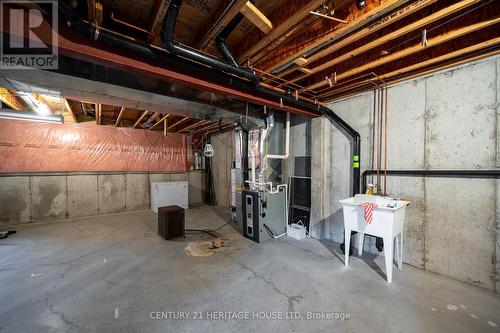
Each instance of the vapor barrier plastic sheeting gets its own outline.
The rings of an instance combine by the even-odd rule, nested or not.
[[[186,135],[169,133],[166,137],[161,133],[143,130],[84,124],[59,124],[14,120],[0,120],[0,173],[43,172],[87,172],[108,171],[133,172],[140,171],[183,172],[188,170]]]

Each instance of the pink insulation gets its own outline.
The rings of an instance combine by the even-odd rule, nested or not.
[[[188,170],[186,136],[182,134],[170,133],[166,136],[158,132],[110,126],[101,126],[85,124],[59,124],[14,120],[0,120],[0,173],[51,172],[96,172],[100,171],[143,172],[153,171],[158,172],[183,172]]]

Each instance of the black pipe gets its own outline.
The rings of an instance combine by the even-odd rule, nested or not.
[[[387,175],[398,176],[434,177],[466,178],[500,178],[500,170],[386,170]],[[363,187],[362,190],[365,190],[367,185],[367,176],[374,174],[377,174],[377,170],[365,170],[362,175],[362,183]],[[383,242],[382,238],[378,237],[376,239],[376,246],[379,252],[381,252],[383,248]],[[344,241],[340,246],[343,253],[345,253],[345,248]],[[357,232],[351,232],[351,238],[355,233]],[[383,173],[384,171],[378,171]]]
[[[205,77],[222,85],[231,86],[236,89],[278,101],[284,104],[309,111],[316,114],[325,116],[340,130],[352,138],[353,160],[352,166],[353,170],[352,193],[359,194],[360,180],[359,166],[360,162],[360,137],[358,133],[330,109],[321,105],[295,98],[290,95],[286,95],[270,89],[264,88],[258,85],[258,80],[253,80],[256,75],[242,69],[224,63],[219,60],[203,54],[194,49],[179,46],[168,39],[173,37],[175,25],[164,23],[164,27],[169,29],[162,34],[162,38],[167,38],[166,44],[176,51],[185,50],[185,52],[174,52],[170,54],[161,50],[151,48],[147,44],[132,40],[108,31],[100,30],[83,21],[65,1],[59,0],[59,9],[67,19],[72,28],[92,39],[123,48],[169,64],[178,70],[188,70],[192,76]],[[243,78],[221,74],[210,70],[207,66],[237,75],[241,72]],[[177,17],[178,5],[175,13],[170,13],[170,6],[167,14],[171,19]],[[186,52],[194,56],[192,57],[186,56]],[[174,0],[178,4],[181,0]],[[253,82],[248,82],[249,77]]]
[[[239,12],[231,21],[217,36],[215,40],[218,49],[225,59],[227,61],[234,66],[239,68],[240,67],[234,57],[226,41],[230,34],[242,20],[245,16]]]
[[[387,175],[398,176],[432,177],[453,178],[500,178],[500,170],[387,170]],[[362,184],[363,186],[362,191],[366,189],[367,183],[367,176],[374,174],[377,174],[377,170],[365,170],[362,175]],[[383,239],[377,236],[376,241],[376,246],[379,252],[381,252],[383,248]],[[341,244],[341,248],[344,253],[344,244]],[[378,171],[382,173],[386,171]],[[354,231],[351,236],[356,233]]]
[[[163,31],[161,37],[162,42],[166,49],[171,53],[209,66],[223,71],[249,80],[253,82],[258,82],[259,78],[256,74],[247,70],[225,63],[210,55],[201,52],[197,50],[180,44],[173,41],[177,18],[179,10],[183,0],[173,0],[168,8],[163,24]]]
[[[339,117],[330,109],[322,106],[320,110],[324,116],[328,119],[339,129],[352,138],[352,159],[351,163],[352,169],[352,179],[351,192],[353,196],[356,194],[360,193],[360,168],[361,158],[360,154],[361,150],[361,138],[358,132],[355,130]]]
[[[500,170],[387,170],[387,175],[398,176],[406,176],[429,177],[437,177],[466,178],[500,178]],[[367,176],[372,174],[376,174],[378,170],[365,170],[362,175],[362,179],[363,189],[365,189],[367,184]],[[378,172],[384,173],[383,170]]]

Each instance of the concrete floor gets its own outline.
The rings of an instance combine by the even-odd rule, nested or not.
[[[345,268],[337,245],[310,239],[299,241],[284,238],[258,245],[243,238],[232,227],[225,227],[217,234],[229,240],[228,246],[207,257],[189,256],[185,249],[192,242],[209,240],[209,236],[189,235],[184,240],[164,241],[156,233],[156,216],[147,210],[22,227],[17,228],[18,233],[0,242],[0,331],[4,332],[155,332],[271,332],[498,332],[500,328],[500,295],[434,274],[407,266],[401,271],[395,270],[392,284],[387,284],[384,279],[382,258],[372,256],[352,257],[349,268]],[[228,218],[228,211],[204,207],[187,210],[187,226],[212,228],[223,224]],[[318,320],[296,319],[254,319],[253,316],[280,315],[288,311],[305,315],[309,312],[346,312],[351,317],[347,320],[329,319]],[[193,319],[195,312],[214,316],[215,311],[248,312],[249,319]],[[151,319],[151,312],[172,312],[189,312],[190,319]]]

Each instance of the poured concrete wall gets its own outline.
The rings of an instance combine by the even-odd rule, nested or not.
[[[203,178],[203,172],[199,171],[192,172],[179,174],[161,173],[141,174],[137,173],[131,174],[49,174],[12,176],[6,175],[0,176],[0,227],[3,226],[62,219],[106,214],[134,210],[150,209],[150,181],[189,181],[189,205],[195,205],[202,204]]]
[[[496,57],[465,65],[455,69],[395,85],[388,89],[388,169],[464,169],[468,170],[495,169],[500,168],[499,116],[500,58]],[[405,230],[404,261],[409,264],[494,290],[498,290],[500,249],[498,225],[499,213],[499,179],[478,179],[391,177],[387,181],[388,192],[391,196],[408,198],[412,203],[407,210]],[[313,189],[319,189],[313,192],[313,235],[318,238],[332,239],[339,242],[343,241],[343,217],[338,200],[350,196],[351,163],[349,140],[325,119],[313,119],[312,131]],[[359,132],[362,138],[361,171],[373,168],[373,145],[374,93],[365,93],[329,105],[333,110]],[[374,251],[374,239],[367,236],[364,249]]]
[[[311,124],[311,119],[307,117],[298,115],[294,115],[292,114],[290,118],[290,135],[289,158],[285,162],[285,180],[289,177],[294,175],[295,163],[295,157],[308,156],[311,154],[311,144],[310,140]]]

